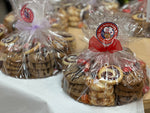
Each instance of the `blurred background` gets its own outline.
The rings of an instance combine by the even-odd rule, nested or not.
[[[9,0],[0,0],[0,23],[2,23],[5,16],[7,14],[12,10],[12,8],[9,2]],[[129,1],[133,1],[131,0],[118,0],[119,4],[120,2],[120,6],[121,6]]]
[[[10,12],[12,10],[11,6],[9,2],[9,0],[0,0],[0,23],[2,23],[4,18],[6,14]]]

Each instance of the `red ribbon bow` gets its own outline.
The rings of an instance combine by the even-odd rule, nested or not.
[[[112,44],[108,46],[105,46],[97,40],[95,36],[94,36],[90,39],[89,44],[89,48],[91,51],[98,52],[96,51],[103,52],[107,52],[107,51],[111,53],[118,52],[116,51],[121,51],[122,49],[122,47],[120,41],[116,39],[114,39]]]

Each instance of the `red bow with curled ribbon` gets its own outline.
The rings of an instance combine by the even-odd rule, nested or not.
[[[118,39],[114,39],[112,44],[108,46],[104,46],[103,44],[98,41],[98,38],[97,40],[95,36],[94,36],[90,39],[89,44],[89,48],[91,51],[98,52],[96,51],[101,52],[107,52],[107,51],[111,53],[118,52],[116,51],[121,51],[122,49],[122,47],[120,41]]]

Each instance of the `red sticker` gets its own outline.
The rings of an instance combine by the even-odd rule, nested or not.
[[[26,3],[22,8],[20,14],[21,12],[21,16],[24,21],[29,23],[33,23],[32,22],[34,18],[34,15],[32,10],[26,7],[27,5]]]
[[[117,25],[111,22],[104,22],[106,23],[102,23],[97,29],[96,34],[98,40],[104,44],[106,44],[107,45],[112,43],[115,38],[117,38],[118,34],[118,29]]]

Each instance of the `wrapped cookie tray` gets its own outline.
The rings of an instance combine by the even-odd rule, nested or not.
[[[66,94],[61,87],[62,73],[57,74],[57,76],[55,76],[43,79],[31,80],[15,79],[8,76],[6,76],[0,72],[0,86],[7,95],[4,95],[3,98],[6,102],[2,101],[0,103],[0,112],[5,113],[16,113],[19,109],[19,113],[69,113],[113,113],[140,113],[144,113],[143,102],[142,100],[137,101],[132,103],[120,106],[114,107],[99,107],[86,105],[75,101],[67,95]],[[29,103],[33,103],[31,107],[25,106],[27,102]],[[14,100],[9,98],[14,96],[16,100],[12,101],[12,100]],[[21,103],[17,102],[21,99],[24,101]],[[25,102],[24,99],[28,99]],[[15,97],[14,93],[15,94],[17,95]],[[8,95],[8,91],[9,89],[9,93]],[[5,109],[6,107],[7,105],[7,109]],[[2,97],[3,93],[1,96]],[[16,104],[13,103],[15,102]]]

